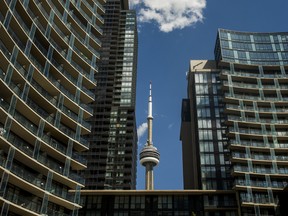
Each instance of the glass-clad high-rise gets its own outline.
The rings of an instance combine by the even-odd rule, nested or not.
[[[189,153],[183,153],[184,163],[184,175],[186,183],[189,187],[194,187],[195,179],[199,182],[197,186],[203,189],[207,188],[207,181],[211,182],[209,188],[221,188],[228,176],[227,186],[234,190],[238,204],[238,215],[276,215],[275,210],[278,204],[278,193],[287,185],[288,169],[287,161],[288,157],[288,90],[288,33],[264,33],[240,32],[221,29],[218,32],[215,49],[215,61],[191,61],[191,67],[188,76],[189,83],[188,92],[189,99],[183,101],[181,138],[183,142],[183,148],[192,151],[196,158],[189,158]],[[190,135],[186,134],[191,131]]]
[[[92,133],[89,137],[90,145],[90,150],[84,153],[88,160],[88,167],[85,172],[86,184],[86,189],[136,189],[136,183],[137,134],[136,127],[135,110],[136,88],[137,50],[137,33],[136,14],[134,10],[129,10],[128,0],[107,0],[105,6],[105,15],[103,15],[105,22],[103,26],[103,36],[101,37],[102,47],[100,51],[101,59],[99,63],[99,72],[94,76],[97,81],[97,86],[95,91],[96,99],[93,104],[94,112],[94,116],[90,120],[92,127]]]
[[[99,59],[98,51],[101,45],[99,38],[102,34],[101,26],[104,19],[99,15],[104,13],[103,5],[105,0],[60,1],[56,0],[41,1],[37,0],[0,0],[0,9],[0,215],[76,215],[80,207],[80,190],[84,185],[84,178],[76,173],[86,168],[86,161],[79,153],[88,150],[89,142],[82,137],[90,133],[91,127],[87,120],[93,114],[92,109],[88,104],[94,101],[94,95],[91,90],[97,86],[93,76],[98,70],[96,64]],[[71,189],[77,192],[73,194],[68,193]]]

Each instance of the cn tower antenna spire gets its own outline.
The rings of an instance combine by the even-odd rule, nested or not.
[[[150,81],[149,95],[148,106],[148,114],[147,118],[148,130],[147,145],[153,145],[152,140],[152,123],[153,119],[152,112],[152,82]]]
[[[147,119],[148,129],[147,142],[145,146],[140,153],[140,161],[141,165],[145,166],[146,172],[145,179],[146,177],[146,190],[154,190],[154,184],[153,167],[158,165],[160,157],[160,155],[156,147],[153,146],[152,137],[152,123],[153,119],[152,112],[152,82],[150,81],[149,95],[148,106],[148,114]]]

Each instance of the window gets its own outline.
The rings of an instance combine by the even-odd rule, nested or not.
[[[209,106],[209,96],[196,96],[196,102],[197,106]]]

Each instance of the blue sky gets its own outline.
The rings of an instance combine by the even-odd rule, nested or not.
[[[189,66],[189,59],[214,59],[213,52],[218,28],[225,28],[233,30],[260,32],[288,31],[288,0],[183,0],[130,0],[130,5],[138,11],[139,44],[138,59],[137,104],[136,113],[138,127],[146,122],[149,87],[149,80],[153,82],[153,142],[160,152],[161,156],[160,163],[155,169],[155,189],[183,189],[182,170],[182,147],[179,139],[181,118],[181,100],[186,97],[187,84],[185,75]],[[137,189],[145,189],[145,170],[138,162],[137,179]],[[147,134],[145,133],[139,138],[138,153],[146,142]]]

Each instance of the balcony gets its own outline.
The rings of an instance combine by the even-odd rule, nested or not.
[[[241,133],[239,134],[247,135],[264,136],[264,135],[273,136],[278,136],[284,138],[282,139],[287,139],[288,135],[288,131],[285,130],[281,131],[276,131],[262,130],[251,128],[241,128],[237,130],[237,129],[230,127],[229,129],[229,133],[232,132]]]
[[[38,215],[40,214],[41,206],[38,201],[33,201],[33,198],[37,198],[37,197],[32,195],[32,193],[30,196],[17,194],[12,192],[8,191],[4,196],[3,198],[15,204],[17,205],[10,205],[9,211],[10,209],[12,212],[16,212],[21,214],[22,215]]]
[[[287,128],[288,126],[288,120],[284,119],[276,119],[278,120],[263,118],[256,118],[245,116],[247,117],[235,116],[228,115],[228,116],[227,120],[231,122],[230,123],[237,121],[240,126],[240,124],[245,125],[247,125],[252,124],[256,126],[256,125],[260,126],[260,124],[264,124],[263,123],[268,125],[273,124],[278,128]],[[272,115],[271,118],[273,118]]]
[[[254,140],[248,141],[250,140],[244,140],[236,141],[235,139],[231,139],[230,142],[230,149],[242,149],[246,147],[251,147],[251,149],[257,151],[261,149],[261,151],[266,152],[270,152],[270,149],[273,148],[275,152],[284,152],[288,150],[288,143],[278,143],[259,141]]]
[[[267,187],[269,187],[275,190],[281,190],[287,186],[287,181],[284,180],[280,181],[271,181],[270,183],[268,182],[263,178],[261,182],[261,180],[253,180],[247,181],[243,179],[236,179],[234,183],[235,186],[242,187],[242,188],[253,187],[257,188],[260,190],[267,191]],[[254,188],[253,189],[254,191]]]
[[[22,139],[12,133],[11,133],[7,139],[10,143],[12,143],[15,147],[19,148],[22,152],[26,154],[31,158],[33,158],[33,148],[27,148],[27,146],[31,146],[30,144],[26,142]],[[64,175],[63,165],[60,164],[47,158],[47,157],[48,156],[38,155],[37,161],[56,172],[60,174],[60,175]],[[70,170],[69,178],[83,185],[85,180],[74,172]]]
[[[255,108],[252,106],[245,105],[242,107],[238,106],[240,105],[232,104],[226,104],[226,109],[232,109],[240,111],[251,112],[256,112],[256,111],[260,113],[264,113],[262,114],[276,112],[278,114],[287,114],[288,112],[288,107],[276,107],[275,109],[271,107],[259,107]]]
[[[283,79],[288,79],[288,75],[285,74],[285,75],[279,73],[269,74],[263,74],[263,75],[259,73],[253,73],[236,71],[232,72],[234,71],[223,70],[221,74],[222,76],[231,75],[236,76],[243,77],[243,79],[248,78],[255,78],[272,79],[276,78]]]
[[[245,175],[243,174],[248,173],[252,176],[256,176],[255,177],[261,176],[264,177],[269,174],[271,177],[271,178],[275,177],[279,178],[283,178],[287,179],[288,175],[288,167],[284,167],[278,166],[278,170],[275,169],[270,166],[257,165],[253,165],[253,167],[249,170],[248,166],[244,166],[237,164],[235,166],[234,164],[232,171],[232,175]]]
[[[254,101],[265,102],[269,102],[269,103],[273,102],[284,103],[286,104],[288,100],[288,97],[284,97],[280,98],[276,97],[270,97],[266,96],[262,98],[259,96],[255,96],[244,94],[233,94],[225,93],[225,99],[234,99],[238,100],[240,99],[253,102]]]

